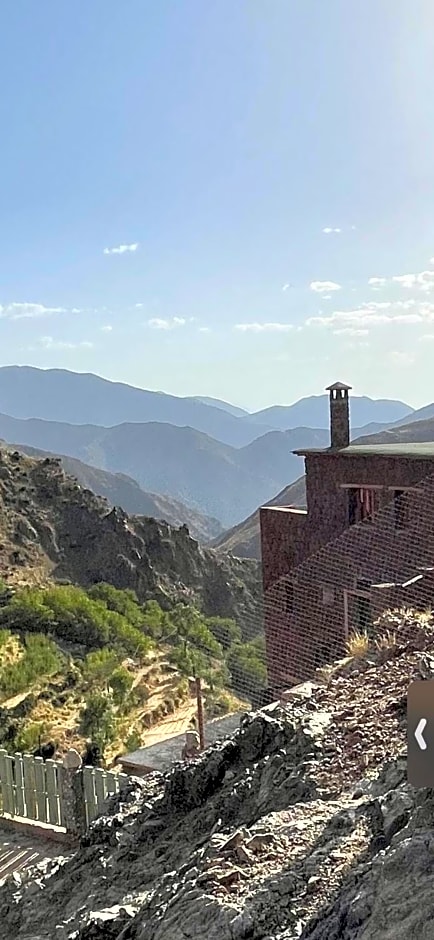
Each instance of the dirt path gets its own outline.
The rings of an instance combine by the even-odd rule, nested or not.
[[[196,716],[197,712],[197,702],[193,699],[178,708],[177,710],[151,729],[143,734],[142,739],[142,747],[146,747],[159,742],[176,735],[184,733],[188,728],[192,718]]]

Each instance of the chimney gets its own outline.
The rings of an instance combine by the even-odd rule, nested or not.
[[[325,390],[329,392],[330,408],[330,449],[337,450],[347,447],[350,442],[349,398],[348,393],[351,387],[340,382],[336,382]]]

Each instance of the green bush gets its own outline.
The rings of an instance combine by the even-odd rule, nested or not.
[[[112,692],[114,704],[120,706],[124,704],[131,690],[133,683],[133,677],[127,669],[121,666],[120,666],[116,669],[115,669],[109,679],[109,686]]]
[[[4,646],[5,646],[8,641],[9,640],[11,635],[11,631],[6,629],[0,629],[0,649]]]
[[[88,696],[80,715],[81,730],[83,735],[99,746],[102,753],[109,743],[114,740],[116,733],[116,721],[113,707],[113,703],[110,697],[100,692],[94,692]]]
[[[110,677],[119,665],[120,657],[119,652],[109,648],[105,648],[91,652],[87,655],[83,664],[83,675],[86,681],[98,686],[107,687]]]
[[[63,640],[84,645],[89,650],[101,648],[108,643],[131,656],[145,656],[153,647],[153,641],[145,636],[137,624],[135,606],[132,599],[126,598],[126,607],[134,622],[130,622],[126,615],[108,607],[105,600],[90,596],[82,589],[71,585],[55,585],[48,588],[22,588],[4,607],[0,607],[0,627],[5,627],[16,631],[27,632],[50,633]],[[110,595],[110,586],[106,586],[105,593]]]
[[[16,662],[6,665],[0,669],[0,694],[4,699],[24,691],[33,686],[36,681],[54,674],[60,670],[64,660],[55,644],[44,635],[30,634],[25,637],[24,644],[24,651],[22,657]]]

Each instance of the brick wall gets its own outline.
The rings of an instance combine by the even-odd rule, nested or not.
[[[265,619],[269,680],[274,686],[311,677],[315,668],[344,654],[346,639],[345,609],[347,605],[350,629],[355,626],[352,594],[345,603],[345,592],[354,590],[358,579],[376,583],[404,582],[421,572],[421,568],[434,566],[434,475],[419,484],[418,491],[408,495],[409,523],[405,530],[395,529],[395,513],[393,504],[385,505],[373,520],[352,526],[301,564],[268,585],[264,597]],[[375,588],[370,591],[373,614],[389,606],[414,606],[422,610],[434,605],[434,574],[425,572],[423,578],[405,588]],[[390,485],[404,486],[416,481],[417,467],[422,462],[416,461],[397,461]],[[292,609],[288,609],[287,583],[292,583]],[[391,461],[386,469],[389,474]]]
[[[288,507],[265,507],[260,509],[260,530],[263,586],[265,592],[278,579],[293,567],[299,565],[307,557],[309,550],[306,525],[307,521],[307,514],[305,510]]]
[[[311,549],[314,551],[342,533],[348,525],[348,496],[341,484],[380,485],[399,488],[412,485],[425,478],[434,470],[434,458],[413,458],[372,455],[368,457],[328,453],[307,455],[305,460],[306,476],[306,489],[309,533]],[[384,496],[386,501],[391,498],[386,489]]]

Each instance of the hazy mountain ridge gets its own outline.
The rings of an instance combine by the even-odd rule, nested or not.
[[[113,382],[90,373],[76,373],[58,369],[43,370],[27,366],[6,366],[0,368],[0,412],[22,419],[33,418],[82,425],[92,424],[107,427],[125,423],[163,422],[182,427],[188,426],[234,447],[243,447],[269,430],[285,430],[303,426],[326,429],[329,423],[327,395],[309,396],[287,406],[274,406],[252,414],[221,400],[202,397],[181,397],[139,388],[118,382]],[[351,400],[352,423],[360,428],[372,422],[389,425],[412,412],[412,408],[404,403],[353,396]]]
[[[270,432],[243,448],[233,448],[191,428],[182,428],[164,423],[124,424],[109,428],[92,425],[77,425],[33,419],[21,420],[0,413],[0,436],[10,444],[27,445],[49,452],[75,458],[90,466],[114,473],[122,473],[134,479],[145,491],[166,495],[220,522],[225,528],[238,523],[277,492],[300,476],[303,469],[303,460],[292,453],[296,448],[328,446],[329,434],[327,430],[303,428],[282,432]]]
[[[228,552],[240,558],[253,558],[259,560],[261,559],[259,508],[242,522],[211,541],[209,545],[219,551]],[[306,496],[305,477],[303,476],[285,488],[271,500],[263,505],[268,506],[293,506],[297,508],[304,508],[306,503]]]

